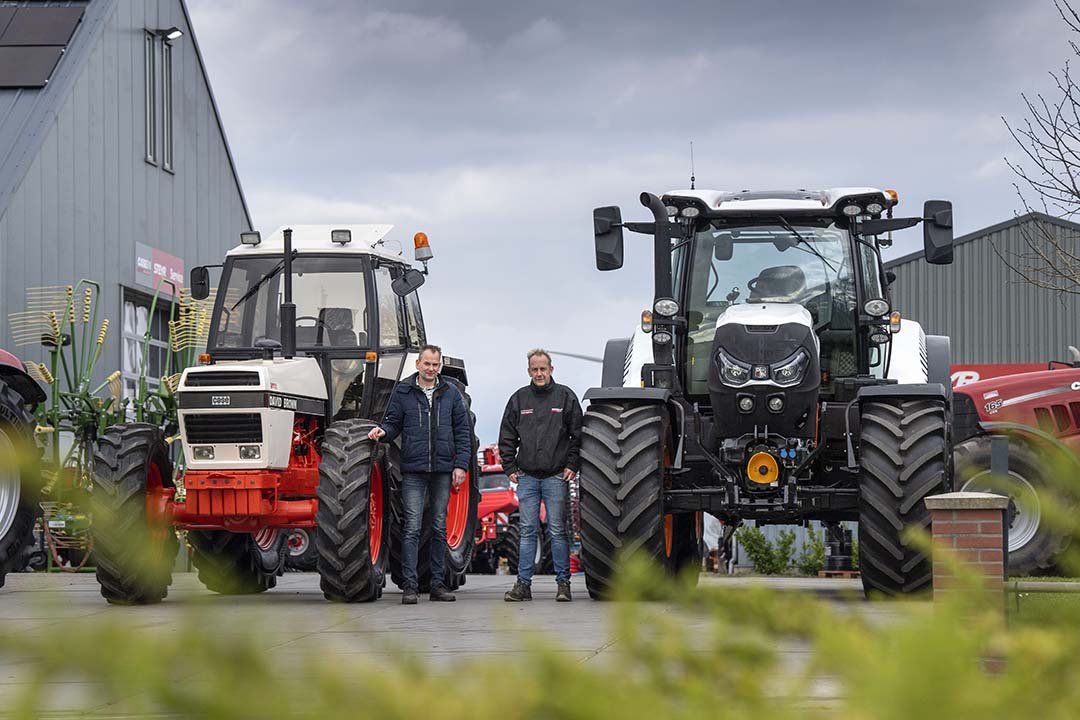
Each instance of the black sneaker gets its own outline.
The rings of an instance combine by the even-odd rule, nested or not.
[[[512,589],[506,592],[503,599],[508,602],[532,601],[531,586],[520,581],[516,581]]]
[[[404,605],[414,605],[418,603],[418,595],[416,590],[407,588],[403,592],[401,603]]]
[[[556,602],[571,602],[572,598],[570,584],[569,582],[561,582],[557,584]]]
[[[454,602],[457,598],[444,587],[432,587],[429,596],[429,600],[433,602]]]

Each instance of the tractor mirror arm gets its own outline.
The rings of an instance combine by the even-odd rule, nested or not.
[[[627,223],[623,223],[623,227],[632,232],[643,234],[654,235],[656,226],[654,222],[629,222]]]
[[[889,218],[873,220],[865,220],[856,224],[855,229],[857,234],[862,235],[876,235],[912,227],[923,221],[923,218],[916,217],[912,218]]]

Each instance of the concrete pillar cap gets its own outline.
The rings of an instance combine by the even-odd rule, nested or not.
[[[998,494],[975,492],[954,492],[932,496],[925,498],[926,507],[930,510],[1002,510],[1008,507],[1009,498]]]

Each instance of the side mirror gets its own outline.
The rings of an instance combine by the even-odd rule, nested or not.
[[[890,286],[895,282],[897,277],[894,271],[889,270],[885,272],[886,286]]]
[[[613,270],[621,268],[623,264],[624,244],[623,232],[620,207],[615,206],[596,208],[594,212],[594,231],[596,262],[597,269],[603,271]]]
[[[426,279],[422,272],[416,269],[408,269],[405,273],[393,280],[391,284],[393,292],[397,295],[403,297],[409,295],[423,285]]]
[[[924,243],[924,253],[927,262],[933,264],[951,264],[953,260],[953,222],[951,201],[930,200],[925,202],[923,215]]]
[[[204,266],[196,266],[190,272],[190,279],[189,284],[192,298],[196,300],[203,300],[209,297],[210,287],[209,270]]]

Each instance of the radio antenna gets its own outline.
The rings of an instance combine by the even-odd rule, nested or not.
[[[691,176],[690,180],[691,182],[690,189],[695,189],[695,178],[694,161],[693,146],[693,142],[694,141],[690,140],[690,150],[691,172]]]

